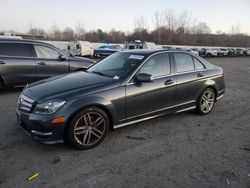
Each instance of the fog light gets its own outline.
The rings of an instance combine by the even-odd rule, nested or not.
[[[55,119],[52,121],[52,125],[53,124],[63,123],[65,120],[65,118],[64,117],[60,117]]]

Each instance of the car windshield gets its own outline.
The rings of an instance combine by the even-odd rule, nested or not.
[[[141,63],[145,56],[143,55],[134,54],[128,53],[116,53],[102,60],[87,70],[88,72],[105,76],[111,77],[117,79],[126,77],[129,73],[133,70]]]

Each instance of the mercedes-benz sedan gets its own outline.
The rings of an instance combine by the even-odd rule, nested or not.
[[[223,72],[222,68],[212,65],[205,60],[188,52],[177,51],[139,50],[135,51],[131,50],[116,53],[94,65],[85,71],[73,73],[55,77],[37,82],[26,87],[19,97],[16,111],[18,123],[29,135],[38,140],[45,143],[55,143],[62,142],[66,140],[79,149],[89,149],[94,147],[102,142],[108,130],[118,128],[169,113],[195,109],[202,115],[208,114],[213,108],[217,100],[222,97],[225,91]]]

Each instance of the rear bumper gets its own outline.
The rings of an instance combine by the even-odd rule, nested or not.
[[[224,95],[225,93],[225,89],[222,90],[217,93],[216,101],[220,100]]]

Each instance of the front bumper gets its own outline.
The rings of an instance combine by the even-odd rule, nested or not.
[[[43,143],[50,144],[61,143],[63,142],[64,130],[66,123],[53,124],[51,123],[52,121],[55,117],[48,115],[41,115],[24,113],[17,109],[16,111],[17,119],[18,123],[23,130],[27,134],[33,138]]]

